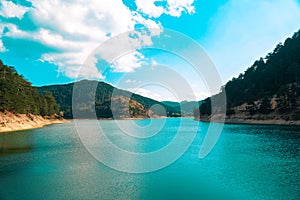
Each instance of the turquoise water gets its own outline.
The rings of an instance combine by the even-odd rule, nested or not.
[[[196,137],[190,147],[176,162],[158,171],[141,174],[135,174],[116,171],[97,161],[84,147],[77,133],[73,122],[60,125],[53,125],[40,129],[0,134],[0,199],[89,199],[300,199],[300,128],[294,127],[254,125],[225,125],[222,134],[212,152],[203,159],[199,159],[198,154],[208,123],[200,123]],[[198,122],[191,119],[164,119],[165,128],[158,134],[147,140],[143,139],[133,142],[130,137],[120,133],[117,128],[113,125],[113,121],[97,121],[107,133],[110,140],[121,148],[128,151],[141,152],[146,152],[158,150],[172,141],[181,120],[185,120],[183,130],[188,134],[192,126],[197,126]],[[146,120],[134,121],[140,126],[147,126],[150,122]],[[81,123],[88,126],[96,121],[82,120]],[[146,130],[145,135],[149,135]]]

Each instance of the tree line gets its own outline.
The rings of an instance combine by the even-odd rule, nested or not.
[[[59,110],[59,106],[56,102],[51,92],[46,91],[42,94],[38,94],[37,89],[28,81],[21,75],[18,74],[14,67],[8,66],[6,65],[0,60],[0,112],[9,111],[14,113],[25,114],[32,114],[45,116],[49,116],[53,115],[58,114]]]
[[[72,106],[74,106],[77,111],[82,111],[81,116],[89,119],[89,116],[93,116],[93,112],[96,112],[96,118],[116,118],[124,116],[127,117],[147,117],[149,113],[150,107],[153,114],[161,115],[165,114],[159,108],[152,105],[160,105],[164,108],[166,112],[166,116],[173,117],[177,117],[181,116],[180,109],[169,106],[155,100],[146,97],[113,87],[113,86],[104,82],[100,82],[93,80],[82,80],[75,83],[64,84],[62,85],[54,85],[38,87],[39,94],[49,90],[53,95],[57,102],[60,106],[60,109],[63,113],[63,118],[73,118]],[[76,105],[72,105],[73,89],[75,84],[81,87],[82,93],[76,94],[78,99],[75,101]],[[95,108],[91,108],[92,102],[77,102],[81,99],[79,95],[94,97],[94,101]],[[91,88],[96,84],[97,86],[96,91],[91,91]],[[125,100],[129,101],[129,109],[124,106],[128,106],[123,102],[127,102]],[[116,105],[120,106],[117,108],[112,108],[112,102]],[[126,112],[130,113],[130,116],[127,116]]]
[[[236,78],[234,78],[228,82],[221,89],[221,91],[226,92],[227,100],[227,115],[234,114],[234,107],[247,103],[247,111],[252,115],[258,113],[267,114],[275,110],[281,113],[287,113],[297,109],[299,110],[298,101],[299,103],[300,89],[300,30],[290,38],[286,39],[284,43],[279,43],[274,50],[265,57],[257,60],[243,73],[242,73]],[[199,118],[199,115],[211,115],[211,98],[217,98],[218,94],[209,98],[205,99],[202,105],[194,111],[194,116]],[[276,108],[272,108],[271,99],[275,99],[277,103]],[[256,104],[259,100],[259,105]]]

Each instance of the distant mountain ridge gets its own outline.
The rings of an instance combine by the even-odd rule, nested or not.
[[[180,110],[182,116],[186,116],[190,117],[191,116],[192,118],[195,109],[199,107],[202,103],[202,101],[185,101],[187,100],[179,102],[166,101],[162,101],[162,103],[166,105],[178,109],[176,110]]]
[[[75,84],[82,84],[82,87],[85,88],[86,95],[95,95],[95,109],[97,118],[114,118],[118,119],[129,118],[138,118],[161,117],[181,117],[180,109],[172,107],[161,102],[136,94],[132,93],[128,91],[116,88],[111,85],[104,82],[100,82],[91,80],[81,80]],[[41,94],[47,91],[51,92],[56,101],[60,105],[60,109],[63,113],[64,118],[73,118],[72,107],[72,96],[73,88],[75,83],[68,83],[70,84],[54,85],[38,87],[36,88]],[[84,118],[86,112],[87,118],[93,110],[87,101],[86,104],[81,106],[82,114]],[[94,92],[89,90],[90,84],[97,84],[97,88],[95,94],[91,94]],[[112,110],[117,108],[111,108],[112,103],[118,106],[117,110]],[[126,102],[129,102],[129,109],[126,103]]]
[[[75,83],[52,85],[47,86],[35,87],[22,76],[18,74],[14,67],[5,66],[0,59],[0,84],[1,88],[0,97],[0,112],[4,113],[7,111],[16,114],[31,114],[45,116],[63,117],[68,119],[73,118],[72,108],[78,111],[81,117],[90,118],[92,115],[98,118],[114,118],[118,119],[133,118],[174,117],[191,116],[193,108],[197,106],[196,102],[183,102],[177,105],[175,102],[169,104],[167,103],[161,102],[124,90],[116,88],[109,84],[104,82],[100,82],[92,80],[82,80]],[[75,84],[79,85],[83,88],[82,95],[96,97],[90,102],[80,102],[81,105],[72,106],[73,89]],[[90,86],[94,85],[97,84],[97,88],[94,95]],[[190,106],[194,103],[194,107]]]

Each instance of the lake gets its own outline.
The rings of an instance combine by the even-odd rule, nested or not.
[[[277,126],[267,125],[240,125],[226,124],[217,143],[211,152],[203,159],[199,159],[199,151],[209,123],[197,122],[192,119],[170,118],[168,119],[156,119],[157,127],[162,126],[157,135],[151,135],[154,130],[150,128],[142,129],[146,132],[136,134],[141,134],[140,138],[124,134],[118,130],[114,121],[104,120],[81,120],[77,126],[86,127],[86,139],[76,131],[75,120],[69,123],[52,125],[38,129],[0,134],[0,200],[20,199],[24,200],[41,199],[300,199],[300,127]],[[181,140],[188,138],[194,129],[190,127],[198,127],[195,138],[182,156],[170,165],[156,171],[145,173],[134,173],[122,172],[111,168],[99,162],[86,146],[102,150],[120,167],[137,167],[143,164],[124,157],[119,158],[114,154],[105,148],[100,139],[91,138],[94,124],[99,124],[113,143],[128,152],[138,152],[143,153],[154,152],[173,142],[179,125],[186,135]],[[124,127],[128,123],[134,123],[142,127],[148,127],[150,120],[119,121]],[[160,160],[167,160],[164,154]],[[122,161],[121,165],[117,161]]]

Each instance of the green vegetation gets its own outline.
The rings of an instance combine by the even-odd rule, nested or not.
[[[300,40],[300,30],[294,34],[292,38],[288,38],[283,44],[278,44],[272,53],[269,53],[264,59],[262,58],[254,62],[254,64],[236,78],[234,78],[221,89],[226,92],[227,100],[227,115],[230,116],[236,114],[237,110],[244,109],[243,111],[249,115],[252,116],[256,114],[265,115],[272,113],[283,114],[292,114],[292,120],[300,120],[299,104],[300,98]],[[217,98],[218,95],[205,99],[203,104],[199,108],[199,110],[195,110],[194,116],[199,119],[200,116],[209,116],[211,111],[211,98]],[[245,103],[245,108],[240,107]]]
[[[179,111],[180,111],[182,116],[193,116],[195,108],[200,106],[202,102],[203,101],[186,101],[178,102],[166,101],[161,102],[165,105],[169,106]]]
[[[80,96],[78,96],[76,107],[79,112],[80,112],[80,116],[88,118],[94,115],[94,110],[95,110],[97,118],[117,118],[140,117],[144,118],[149,117],[153,114],[159,116],[166,115],[170,117],[177,117],[181,116],[178,108],[174,108],[149,98],[123,90],[114,87],[106,83],[89,80],[83,80],[75,83],[78,84],[83,91],[82,94],[77,95],[84,95],[94,97],[94,102],[80,102]],[[44,93],[46,91],[50,91],[53,95],[56,101],[60,106],[60,108],[63,113],[64,118],[73,118],[72,107],[72,103],[73,91],[74,83],[68,83],[70,84],[45,86],[37,88],[40,94]],[[153,106],[156,105],[161,105],[167,113],[163,113],[159,106]],[[96,83],[97,87],[96,92],[91,90]],[[112,108],[112,101],[113,105],[117,105],[117,107]],[[95,103],[95,109],[91,106]],[[125,104],[129,101],[129,106]]]
[[[257,61],[243,73],[229,81],[226,85],[221,88],[221,92],[226,92],[227,100],[227,117],[241,114],[249,116],[277,114],[283,116],[288,120],[300,120],[300,30],[294,34],[292,38],[288,38],[283,44],[278,44],[272,53],[269,53],[265,58],[261,58]],[[75,106],[83,116],[89,117],[92,114],[99,118],[119,118],[138,117],[165,116],[172,117],[187,116],[194,114],[195,118],[211,115],[211,99],[220,97],[220,94],[215,95],[200,102],[160,102],[124,90],[118,89],[106,83],[87,80],[83,80],[76,83],[81,85],[83,89],[82,95],[86,95],[92,97],[92,102],[78,102]],[[43,116],[58,114],[59,110],[61,114],[66,118],[73,118],[72,107],[72,102],[74,83],[59,85],[46,86],[35,88],[11,67],[4,65],[0,60],[0,112],[7,111],[18,113],[26,113],[39,114]],[[90,90],[92,85],[98,85],[95,92]],[[119,106],[113,108],[112,109],[112,103]],[[129,105],[125,104],[129,101]]]
[[[72,98],[74,83],[59,85],[44,86],[35,88],[22,76],[18,74],[14,68],[4,65],[0,60],[0,84],[1,88],[0,97],[0,112],[9,111],[15,113],[23,114],[28,113],[45,116],[56,115],[58,114],[66,118],[73,118],[72,109]],[[75,84],[80,84],[85,92],[81,95],[93,95],[93,91],[90,90],[92,85],[97,84],[94,102],[81,102],[77,110],[83,113],[81,116],[90,117],[94,110],[90,105],[95,105],[96,116],[99,118],[117,118],[140,117],[144,118],[152,116],[157,116],[166,115],[172,117],[179,117],[180,113],[177,108],[165,105],[155,100],[131,93],[127,91],[118,89],[106,83],[86,80],[82,80]],[[161,105],[167,113],[162,112],[160,108],[153,105]],[[119,107],[111,109],[112,102]],[[125,102],[130,102],[128,107]]]
[[[14,68],[4,65],[0,59],[0,61],[0,112],[9,111],[14,113],[25,114],[29,114],[29,113],[38,115],[47,116],[53,115],[58,113],[59,109],[58,105],[50,92],[46,92],[40,95],[38,93],[36,88],[32,86],[30,82],[26,81],[23,76],[19,75]]]

